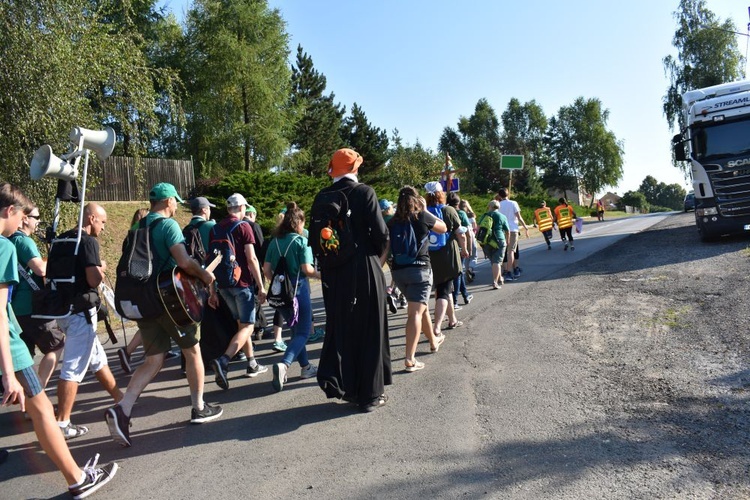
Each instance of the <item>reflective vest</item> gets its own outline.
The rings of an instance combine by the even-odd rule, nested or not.
[[[551,210],[547,207],[543,207],[545,208],[540,208],[535,211],[534,214],[539,231],[544,232],[553,229],[553,220]]]
[[[559,229],[565,229],[573,226],[573,209],[568,205],[560,205],[555,208],[555,213],[557,224]]]

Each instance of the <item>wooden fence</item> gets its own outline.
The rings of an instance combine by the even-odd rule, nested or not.
[[[186,199],[195,185],[193,165],[191,160],[172,160],[141,158],[142,167],[138,176],[134,157],[111,157],[103,162],[92,162],[89,166],[87,181],[86,198],[93,201],[143,201],[148,200],[148,193],[153,185],[160,182],[167,182],[173,184],[182,198]]]

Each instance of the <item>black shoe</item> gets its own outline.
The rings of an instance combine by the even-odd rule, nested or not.
[[[230,361],[231,362],[247,362],[247,358],[244,352],[240,350]]]
[[[123,447],[129,447],[132,445],[129,434],[130,421],[130,417],[125,415],[120,405],[118,404],[110,408],[105,411],[105,420],[108,426],[112,439]]]
[[[473,294],[470,294],[464,297],[464,304],[467,305],[473,300]]]
[[[218,386],[223,390],[227,390],[229,387],[226,370],[226,368],[222,366],[221,359],[219,358],[211,361],[211,365],[214,371],[215,375],[215,381]]]
[[[4,449],[3,449],[1,450],[0,451],[0,464],[4,463],[7,459],[9,455],[9,454],[8,450]]]
[[[132,374],[132,369],[130,365],[130,357],[127,352],[125,348],[120,348],[116,351],[118,356],[122,370],[127,374]]]
[[[223,409],[218,405],[213,405],[205,402],[203,410],[197,410],[193,407],[191,413],[191,418],[190,423],[195,424],[200,424],[204,423],[209,422],[218,418],[223,414]]]
[[[385,405],[387,401],[388,397],[384,394],[369,403],[360,405],[360,410],[363,412],[371,412]]]
[[[165,360],[175,359],[176,358],[180,357],[181,353],[180,350],[176,349],[177,350],[171,350],[166,352],[165,355]]]
[[[97,453],[93,459],[93,464],[91,459],[87,462],[84,468],[84,479],[82,483],[74,486],[69,486],[69,492],[76,500],[84,498],[92,494],[108,482],[115,476],[119,466],[113,462],[101,466],[97,466],[99,455]]]
[[[389,309],[391,313],[396,313],[398,309],[397,310],[397,306],[396,299],[391,294],[387,294],[386,297],[387,302]]]

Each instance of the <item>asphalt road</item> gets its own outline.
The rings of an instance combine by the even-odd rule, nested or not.
[[[457,314],[466,325],[451,332],[439,353],[431,354],[426,340],[419,343],[418,354],[428,367],[417,373],[403,372],[403,311],[390,316],[394,384],[387,388],[388,405],[370,414],[361,414],[347,405],[326,400],[314,380],[298,380],[299,367],[291,367],[289,383],[280,394],[272,392],[270,372],[252,380],[242,377],[244,366],[233,364],[229,391],[221,391],[207,375],[206,400],[224,406],[222,419],[200,426],[189,425],[189,395],[177,361],[170,361],[141,397],[133,412],[132,448],[122,449],[111,441],[101,415],[111,402],[90,376],[82,385],[72,419],[91,428],[89,435],[68,442],[79,463],[100,452],[102,461],[117,460],[121,468],[116,478],[99,494],[101,498],[198,498],[207,494],[230,498],[583,498],[712,498],[749,496],[747,456],[737,452],[722,464],[724,476],[711,475],[709,462],[733,451],[720,446],[697,457],[683,453],[684,441],[664,437],[671,422],[664,417],[651,427],[633,414],[673,407],[673,400],[664,395],[665,374],[641,363],[641,358],[661,358],[664,345],[621,340],[650,328],[658,333],[638,336],[646,340],[673,329],[659,304],[627,299],[628,293],[610,293],[604,286],[630,286],[630,280],[647,280],[654,257],[683,268],[693,263],[669,247],[677,235],[700,245],[689,226],[691,214],[668,214],[587,223],[576,239],[576,251],[563,252],[558,240],[549,252],[541,239],[521,240],[522,279],[492,291],[488,262],[482,262],[471,288],[475,300]],[[12,451],[9,460],[0,467],[0,498],[50,498],[65,492],[64,481],[37,446],[30,424],[15,409],[0,409],[0,447]],[[717,371],[748,364],[724,352],[709,359]],[[257,351],[266,365],[281,360],[270,348],[270,341],[260,341]],[[123,389],[129,378],[119,370],[113,346],[107,346],[115,375]],[[747,424],[725,430],[742,443],[748,443]],[[733,393],[739,400],[738,412],[747,411],[746,392]],[[741,259],[742,242],[732,241],[734,258]],[[638,391],[650,394],[645,403],[631,400]],[[314,361],[319,354],[320,344],[307,345]],[[650,385],[641,384],[642,370],[648,370]],[[319,291],[313,297],[323,317]],[[707,418],[697,411],[693,419]]]

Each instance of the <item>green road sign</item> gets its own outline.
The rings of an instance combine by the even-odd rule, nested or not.
[[[500,168],[503,169],[515,170],[516,169],[523,169],[523,161],[524,159],[523,155],[503,155],[501,158],[501,163]]]

